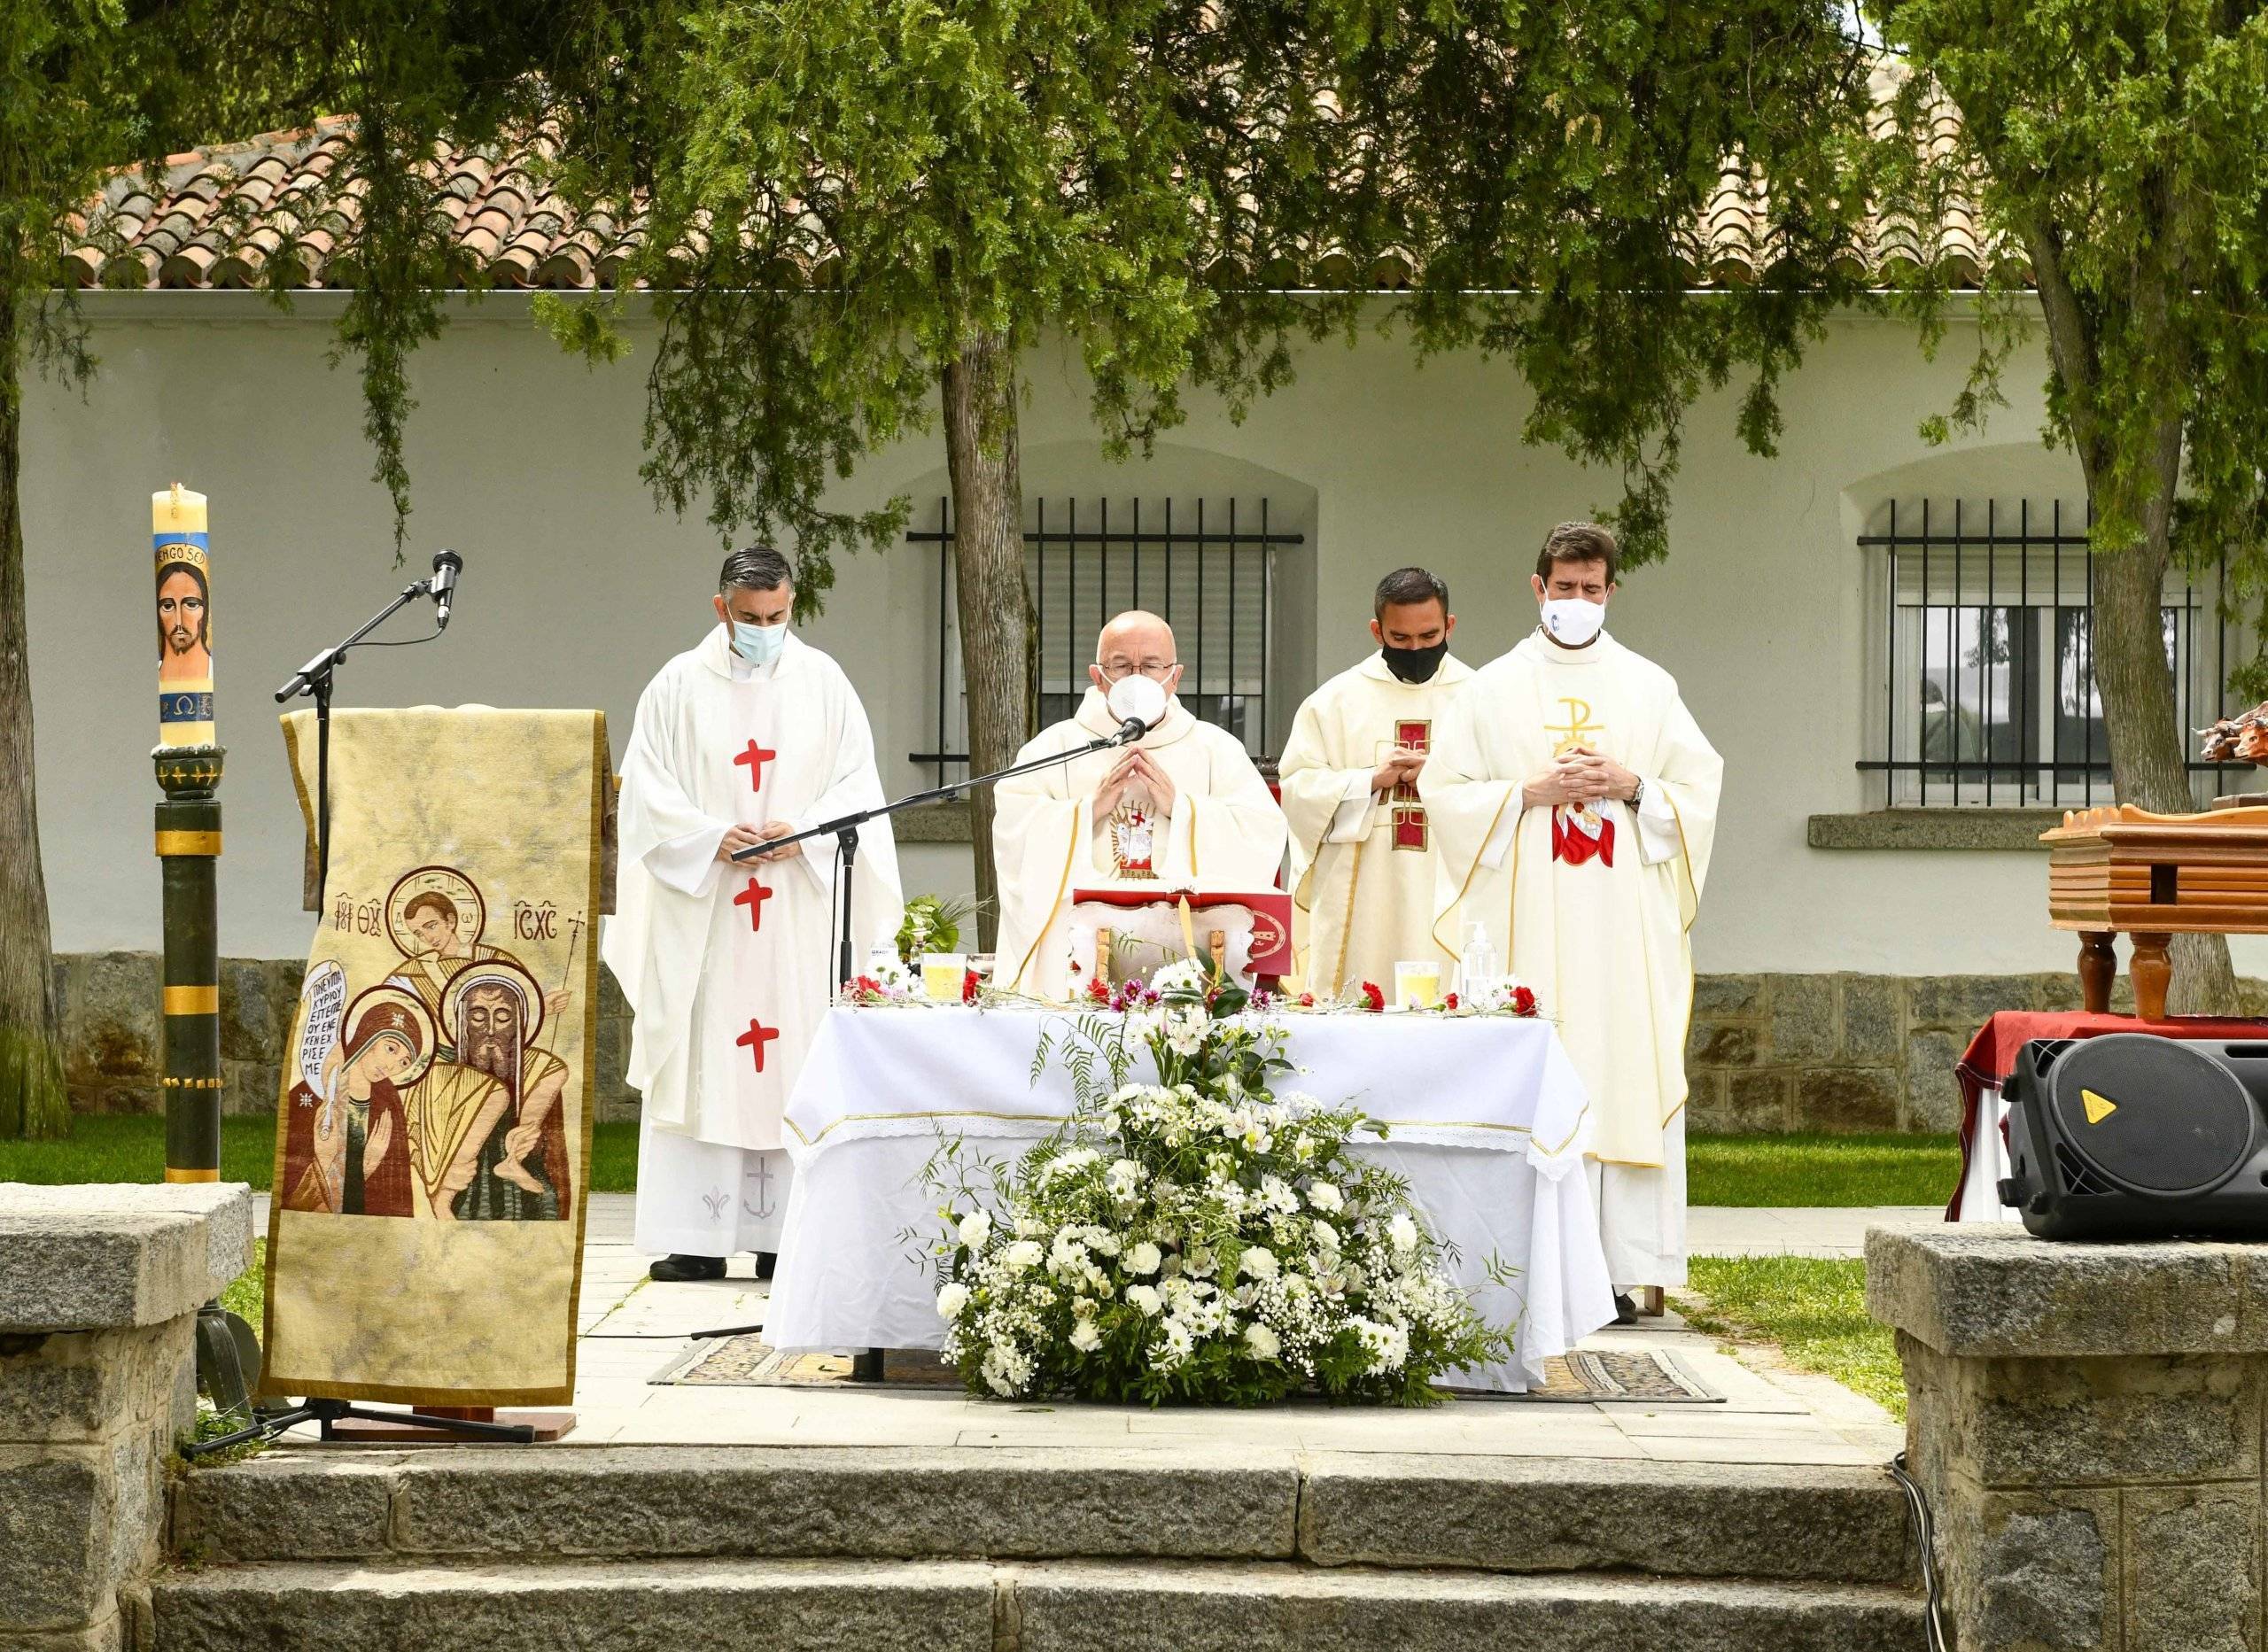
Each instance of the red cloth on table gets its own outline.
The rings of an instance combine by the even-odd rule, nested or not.
[[[2196,1039],[2268,1037],[2268,1021],[2241,1018],[2172,1017],[2148,1022],[2130,1015],[2082,1012],[2047,1012],[2003,1011],[1994,1013],[1977,1032],[1955,1066],[1963,1105],[1958,1134],[1961,1165],[1946,1220],[1956,1221],[1961,1190],[1966,1184],[1974,1138],[1984,1090],[2003,1088],[2022,1047],[2032,1040],[2080,1038],[2120,1032],[2144,1032],[2171,1038]]]

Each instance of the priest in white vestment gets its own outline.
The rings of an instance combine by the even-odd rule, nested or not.
[[[1391,997],[1396,962],[1433,961],[1446,967],[1452,959],[1433,935],[1438,853],[1418,786],[1441,716],[1473,672],[1448,651],[1455,624],[1444,581],[1413,566],[1388,573],[1377,586],[1370,630],[1379,650],[1324,684],[1300,707],[1280,761],[1278,784],[1290,827],[1296,942],[1302,986],[1320,998],[1340,998],[1372,981]]]
[[[791,570],[779,552],[760,546],[727,558],[713,606],[719,624],[695,647],[668,662],[641,695],[622,772],[617,914],[605,924],[601,950],[635,1014],[626,1079],[643,1096],[635,1227],[638,1248],[666,1255],[652,1268],[658,1279],[722,1278],[726,1256],[754,1249],[762,1276],[777,1247],[791,1168],[780,1140],[784,1105],[836,985],[839,847],[828,837],[735,863],[733,853],[882,803],[871,733],[860,701],[835,661],[791,634]],[[854,958],[893,938],[902,920],[902,891],[888,821],[861,826],[856,867]]]
[[[1282,863],[1287,832],[1283,812],[1236,735],[1192,716],[1174,694],[1182,677],[1173,632],[1160,617],[1137,610],[1117,615],[1101,631],[1088,690],[1075,717],[1045,729],[1018,753],[1019,764],[1077,748],[1122,728],[1107,699],[1114,685],[1137,673],[1150,678],[1167,694],[1165,714],[1137,744],[1090,755],[1001,783],[997,789],[994,845],[1000,914],[996,947],[996,985],[1059,1002],[1071,997],[1069,916],[1076,888],[1156,880],[1165,886],[1229,891],[1272,888]]]
[[[1480,919],[1557,1028],[1589,1092],[1588,1167],[1610,1273],[1625,1322],[1636,1316],[1627,1289],[1681,1284],[1685,1281],[1684,1053],[1693,985],[1689,937],[1707,872],[1723,766],[1663,670],[1619,643],[1601,627],[1616,584],[1613,536],[1595,524],[1567,524],[1551,531],[1532,582],[1542,615],[1538,630],[1478,672],[1444,718],[1418,786],[1442,853],[1437,935],[1450,943],[1464,920]]]

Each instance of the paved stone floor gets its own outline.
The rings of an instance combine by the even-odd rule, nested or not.
[[[1250,1448],[1858,1465],[1884,1462],[1903,1445],[1903,1431],[1879,1407],[1825,1378],[1784,1369],[1762,1350],[1731,1351],[1675,1318],[1601,1332],[1585,1346],[1604,1348],[1667,1347],[1726,1399],[1726,1403],[1666,1406],[1470,1400],[1414,1414],[1298,1405],[1257,1413],[988,1403],[949,1392],[849,1392],[807,1389],[657,1385],[651,1379],[686,1353],[693,1330],[761,1321],[767,1288],[752,1278],[750,1257],[734,1258],[726,1281],[665,1286],[646,1279],[647,1257],[632,1248],[630,1198],[601,1194],[592,1198],[579,1313],[578,1422],[568,1443],[782,1444],[1194,1449]],[[1691,1214],[1694,1253],[1856,1255],[1869,1224],[1935,1220],[1938,1213],[1904,1209],[1796,1210],[1698,1209]]]

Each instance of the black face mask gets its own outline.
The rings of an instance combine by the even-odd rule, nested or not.
[[[1421,684],[1430,680],[1445,657],[1449,646],[1445,637],[1442,641],[1425,648],[1406,648],[1381,646],[1380,655],[1390,672],[1400,680],[1411,684]]]

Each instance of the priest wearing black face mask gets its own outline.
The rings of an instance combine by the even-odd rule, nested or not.
[[[1443,580],[1412,566],[1391,572],[1378,585],[1370,631],[1378,650],[1319,687],[1301,708],[1280,762],[1281,802],[1291,825],[1296,937],[1306,989],[1323,999],[1350,995],[1368,981],[1390,992],[1395,962],[1430,960],[1449,965],[1433,933],[1435,865],[1434,840],[1416,788],[1437,718],[1472,672],[1448,652],[1456,622]]]

